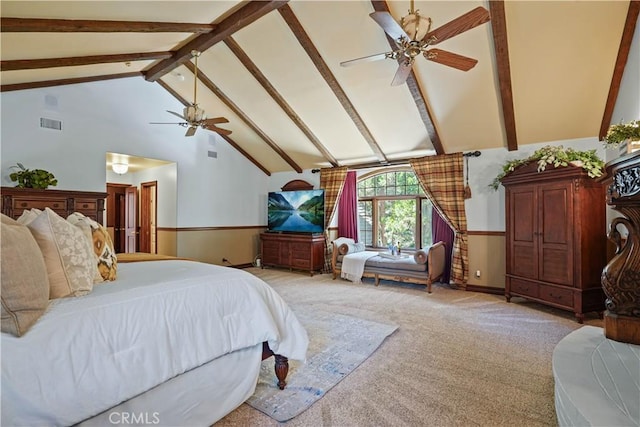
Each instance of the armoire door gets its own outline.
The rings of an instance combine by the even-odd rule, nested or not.
[[[538,264],[537,213],[536,200],[537,198],[536,187],[527,185],[509,187],[507,194],[507,203],[509,207],[508,213],[509,234],[510,243],[509,265],[509,273],[521,277],[526,278],[537,279],[538,275]]]
[[[538,233],[539,247],[538,273],[539,280],[556,284],[573,286],[573,240],[574,236],[573,215],[574,209],[573,200],[572,181],[563,182],[540,185],[538,189],[539,221]]]

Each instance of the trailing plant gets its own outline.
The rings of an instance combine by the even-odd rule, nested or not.
[[[20,162],[10,168],[17,168],[21,170],[11,173],[9,176],[12,182],[18,182],[17,187],[22,188],[26,188],[45,189],[50,186],[56,186],[58,181],[52,173],[42,169],[26,169]]]
[[[604,168],[604,161],[597,156],[596,150],[578,151],[571,148],[564,149],[563,146],[546,146],[537,150],[527,158],[509,160],[503,165],[502,170],[495,178],[490,185],[494,190],[498,189],[502,179],[503,178],[520,166],[534,162],[538,162],[538,172],[545,170],[548,164],[554,167],[561,167],[568,166],[572,161],[587,171],[589,177],[594,178],[601,176]]]
[[[604,142],[607,147],[615,147],[628,140],[640,140],[640,120],[633,120],[628,123],[621,123],[610,126],[604,139]]]

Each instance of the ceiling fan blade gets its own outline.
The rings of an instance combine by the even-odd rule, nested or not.
[[[224,117],[216,117],[214,118],[210,118],[203,120],[203,124],[208,127],[210,125],[214,125],[218,123],[227,123],[230,121]]]
[[[399,64],[399,66],[393,80],[391,84],[392,86],[396,86],[400,85],[404,83],[408,77],[411,71],[412,66],[411,64],[407,64],[401,63],[403,64]]]
[[[188,137],[193,136],[195,133],[197,129],[197,127],[195,126],[190,126],[187,130],[185,136]]]
[[[205,129],[224,135],[229,135],[233,132],[231,131],[226,129],[220,128],[214,125],[207,125],[202,127],[206,128]]]
[[[172,111],[166,110],[167,112],[172,114],[184,120],[188,120],[186,118],[181,115],[177,113]]]
[[[409,39],[409,37],[396,20],[392,17],[390,13],[386,12],[372,12],[369,16],[380,25],[383,29],[393,40],[397,40],[403,37]]]
[[[435,37],[434,41],[430,42],[430,45],[434,45],[476,27],[489,21],[490,21],[490,15],[488,11],[480,6],[462,15],[426,34],[422,41],[427,42],[430,38]]]
[[[434,48],[425,52],[424,55],[428,60],[435,62],[464,71],[468,71],[476,65],[478,61],[475,59],[464,56],[440,49]]]
[[[381,53],[363,57],[346,61],[340,63],[341,66],[346,67],[362,62],[367,62],[379,60],[387,58],[387,56],[392,54],[394,52],[391,52],[387,53]]]

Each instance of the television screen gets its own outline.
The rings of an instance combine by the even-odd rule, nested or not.
[[[271,192],[268,193],[268,229],[271,231],[313,233],[320,233],[324,231],[324,190],[303,190]]]

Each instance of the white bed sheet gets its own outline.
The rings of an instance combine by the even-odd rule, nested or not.
[[[98,285],[86,296],[52,301],[49,308],[27,334],[19,338],[2,333],[2,425],[71,425],[103,412],[176,376],[231,352],[267,341],[274,352],[292,359],[304,360],[308,343],[307,334],[290,309],[273,289],[261,280],[245,271],[196,262],[176,260],[119,264],[118,281]]]

